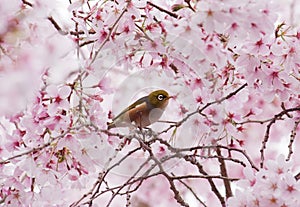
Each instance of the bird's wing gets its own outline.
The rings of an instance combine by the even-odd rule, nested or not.
[[[113,122],[116,120],[125,113],[130,110],[137,107],[142,104],[145,103],[149,102],[148,101],[148,97],[146,96],[145,96],[141,98],[136,101],[129,106],[125,109],[119,114],[114,118],[113,117]]]

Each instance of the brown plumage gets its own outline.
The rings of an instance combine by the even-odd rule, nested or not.
[[[113,120],[112,122],[108,124],[108,129],[119,127],[126,127],[134,125],[142,128],[148,126],[153,123],[157,121],[161,116],[163,114],[164,110],[168,104],[170,96],[166,91],[162,90],[154,91],[147,96],[142,97],[125,109],[117,116]]]

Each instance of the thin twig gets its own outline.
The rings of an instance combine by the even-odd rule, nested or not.
[[[67,32],[62,30],[62,29],[54,19],[52,16],[50,16],[46,19],[48,19],[59,33],[63,35],[67,35],[69,33]]]
[[[29,5],[27,6],[33,7],[33,4],[25,0],[22,0],[22,3],[25,5]]]
[[[177,19],[179,16],[178,15],[163,8],[149,1],[147,1],[147,5],[148,4],[152,6],[160,11],[161,11],[171,16],[172,17]]]
[[[158,133],[158,135],[168,132],[171,129],[175,127],[179,127],[180,126],[191,117],[195,115],[196,114],[202,114],[203,111],[212,105],[216,104],[220,104],[224,101],[232,97],[238,93],[248,85],[249,84],[245,83],[236,90],[230,93],[224,97],[220,99],[210,102],[206,104],[202,107],[186,115],[183,119],[179,121],[174,124],[171,125],[166,129]]]
[[[23,156],[36,152],[38,152],[50,146],[51,146],[52,143],[57,140],[64,137],[66,134],[71,133],[69,132],[73,129],[70,129],[68,130],[62,134],[54,138],[53,138],[48,142],[44,144],[39,147],[33,148],[32,149],[16,155],[10,157],[1,161],[0,160],[0,165],[10,163],[10,161]]]
[[[190,207],[189,206],[184,200],[180,194],[180,193],[177,189],[173,179],[172,178],[163,168],[162,163],[154,156],[152,151],[151,148],[146,148],[146,149],[149,153],[152,159],[157,165],[158,166],[161,173],[168,181],[170,186],[171,191],[174,193],[174,197],[177,202],[182,206],[186,207]]]
[[[289,161],[293,153],[293,145],[296,135],[298,126],[300,122],[300,118],[299,120],[295,121],[294,126],[291,132],[290,139],[288,147],[289,150],[288,155],[286,161]]]
[[[208,207],[207,206],[199,197],[189,185],[185,183],[182,179],[178,179],[178,181],[184,185],[193,195],[199,203],[201,203],[204,207]],[[173,178],[174,180],[174,177]]]
[[[90,65],[95,61],[98,55],[104,46],[109,40],[114,30],[114,29],[117,25],[123,16],[126,12],[127,11],[127,7],[128,7],[131,1],[128,1],[127,5],[123,10],[112,26],[110,27],[109,32],[98,49],[95,53],[94,57],[93,58],[90,63]]]
[[[300,172],[298,173],[294,176],[296,180],[299,180],[300,178]]]
[[[218,179],[230,181],[237,181],[240,179],[236,178],[232,178],[226,177],[219,175],[189,175],[175,176],[175,174],[172,178],[173,180],[177,180],[192,179],[207,179],[209,178],[214,179]]]
[[[222,206],[223,207],[227,206],[226,205],[224,197],[221,194],[217,188],[215,183],[214,182],[212,178],[207,178],[207,180],[209,183],[211,187],[212,192],[216,195],[220,202]],[[199,172],[200,173],[204,175],[208,175],[206,171],[204,169],[202,165],[198,162],[196,160],[194,157],[195,156],[185,156],[184,159],[192,164],[196,166]]]
[[[267,143],[269,139],[270,133],[271,128],[273,124],[280,119],[285,115],[287,115],[289,112],[300,111],[300,107],[294,107],[296,108],[292,108],[284,110],[279,113],[275,115],[274,116],[270,122],[268,123],[265,134],[260,151],[261,155],[261,159],[260,166],[262,169],[264,166],[264,159],[265,159],[264,155],[264,151],[266,148]]]

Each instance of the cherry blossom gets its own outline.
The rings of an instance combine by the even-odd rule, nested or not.
[[[61,1],[23,0],[2,0],[0,6],[0,206],[134,206],[138,207],[163,206],[201,206],[232,207],[258,206],[294,207],[300,205],[300,163],[299,158],[300,90],[300,34],[297,20],[299,4],[295,0],[273,2],[266,0],[224,1],[204,0],[149,1],[141,0],[98,1],[82,0]],[[157,89],[165,89],[171,96],[168,106],[159,121],[145,128],[115,128],[109,131],[106,124],[121,111],[134,101]]]
[[[289,167],[291,164],[284,161],[284,156],[279,156],[277,160],[270,160],[266,163],[267,169],[263,169],[259,172],[255,174],[251,173],[251,169],[245,169],[244,171],[245,179],[237,182],[238,188],[237,192],[237,196],[230,198],[228,202],[228,206],[293,206],[297,206],[299,202],[296,196],[300,195],[299,194],[299,188],[296,187],[299,186],[299,183],[292,174]]]

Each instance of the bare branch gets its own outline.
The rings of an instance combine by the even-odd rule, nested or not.
[[[208,178],[207,180],[209,183],[211,187],[212,193],[213,191],[219,200],[221,204],[221,205],[225,207],[226,205],[224,197],[223,197],[217,188],[212,178]],[[196,160],[194,156],[185,156],[184,159],[188,162],[189,162],[197,167],[197,168],[199,172],[200,173],[204,175],[208,175],[205,170],[204,170],[202,165],[198,162]]]
[[[147,1],[147,5],[148,4],[152,6],[160,11],[161,11],[171,16],[172,17],[177,19],[179,16],[178,15],[163,8],[149,1]]]
[[[260,166],[262,169],[264,165],[264,150],[266,149],[266,145],[269,139],[270,133],[271,128],[273,124],[280,119],[285,115],[286,115],[290,112],[300,111],[300,107],[294,107],[296,108],[292,108],[284,110],[279,113],[275,115],[274,116],[267,126],[264,138],[262,142],[262,145],[260,151],[261,155],[261,159]]]
[[[26,0],[22,0],[22,2],[24,5],[28,5],[29,7],[33,7],[33,4],[29,2]]]
[[[67,32],[62,30],[62,29],[54,19],[52,16],[50,16],[46,19],[48,19],[59,33],[63,35],[67,35],[69,33]]]
[[[220,148],[216,148],[216,151],[219,157],[218,160],[220,163],[220,172],[223,177],[228,177],[228,175],[225,162],[224,163],[224,159],[222,159],[222,156]],[[230,184],[230,181],[225,179],[223,181],[224,183],[226,195],[226,198],[228,198],[232,196],[233,195],[232,192]]]
[[[178,179],[178,181],[184,185],[193,195],[196,199],[200,203],[205,207],[207,207],[207,206],[199,197],[189,185],[185,183],[182,179]]]
[[[295,121],[294,126],[291,132],[289,145],[288,146],[289,151],[286,161],[289,161],[293,153],[293,145],[296,135],[298,126],[300,122],[300,118],[299,120]]]
[[[296,180],[299,180],[300,178],[300,172],[298,173],[296,173],[298,174],[294,176]]]

